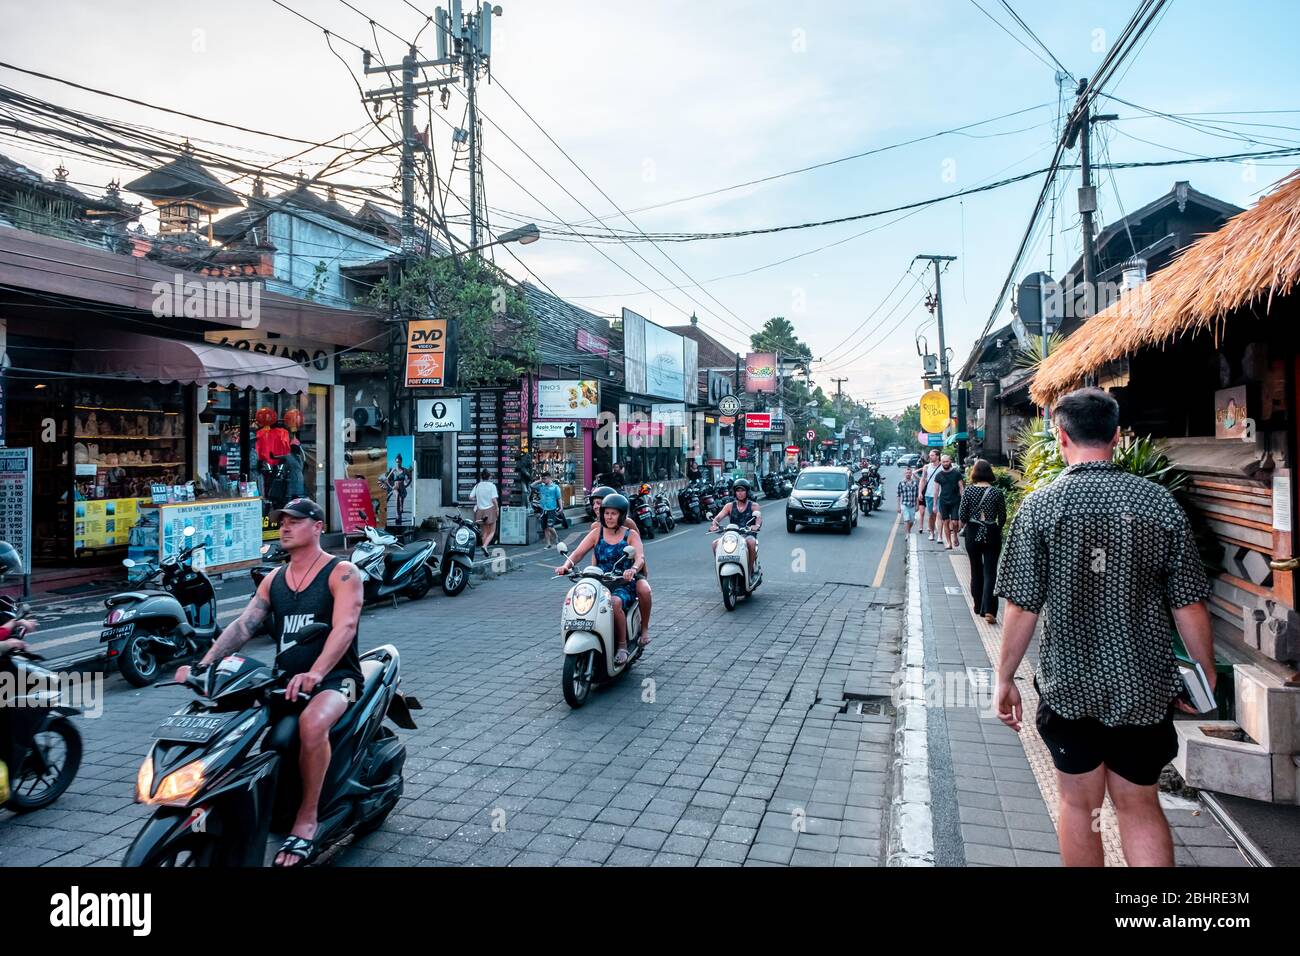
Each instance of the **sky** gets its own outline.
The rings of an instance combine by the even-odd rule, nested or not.
[[[915,211],[765,235],[676,243],[586,243],[566,233],[578,223],[651,233],[738,231],[852,216],[940,196],[1046,167],[1054,147],[1060,102],[1073,102],[1072,82],[1058,88],[1055,66],[997,0],[655,3],[512,0],[494,20],[492,80],[481,87],[485,191],[493,230],[536,221],[543,239],[494,258],[506,269],[603,316],[628,307],[663,325],[697,321],[728,348],[748,349],[748,336],[775,314],[789,318],[815,355],[814,379],[890,413],[916,401],[922,389],[917,337],[936,353],[937,328],[923,301],[934,281],[916,254],[956,255],[942,276],[946,341],[958,371],[991,314],[1042,184],[1042,176]],[[315,141],[358,130],[348,144],[378,145],[356,90],[384,85],[384,76],[362,76],[360,44],[394,62],[433,6],[420,0],[349,0],[303,0],[283,3],[336,33],[332,53],[321,31],[270,0],[229,0],[223,3],[50,0],[9,19],[0,40],[0,61],[202,116]],[[1094,160],[1143,161],[1255,151],[1300,143],[1300,80],[1292,40],[1300,31],[1300,5],[1286,0],[1170,0],[1155,27],[1104,91],[1151,110],[1195,117],[1219,130],[1194,129],[1113,101],[1099,104],[1120,119],[1099,127]],[[1300,163],[1293,158],[1098,173],[1099,228],[1168,191],[1176,180],[1245,207]],[[1010,4],[1075,78],[1090,75],[1137,5],[1136,0],[1015,0]],[[1,69],[0,84],[77,109],[202,140],[215,149],[268,162],[296,151],[295,145],[168,115]],[[1059,276],[1080,253],[1074,173],[1060,182],[1054,216],[1045,215],[1017,277],[1045,268]],[[47,174],[62,161],[72,181],[97,186],[138,174],[15,143],[0,127],[0,151]],[[388,186],[395,167],[390,158],[339,174],[339,182]],[[445,180],[452,156],[451,128],[423,111]],[[726,187],[884,147],[897,148],[736,189]],[[316,152],[279,168],[314,174],[323,154]],[[465,101],[455,93],[442,117],[459,126]],[[449,185],[462,198],[469,194],[463,162]],[[432,28],[419,40],[432,56]],[[1005,304],[993,324],[1011,320]],[[447,213],[465,212],[452,198]]]

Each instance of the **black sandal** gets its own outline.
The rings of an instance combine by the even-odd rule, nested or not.
[[[315,860],[319,852],[319,848],[313,840],[294,835],[290,835],[281,845],[276,855],[277,859],[282,853],[298,858],[301,862],[291,864],[283,863],[274,864],[280,868],[293,868],[306,866]]]

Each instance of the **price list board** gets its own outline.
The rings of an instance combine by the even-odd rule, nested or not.
[[[32,498],[32,450],[28,448],[0,448],[0,538],[13,546],[21,556],[25,573],[30,574],[31,564],[31,541],[30,537]]]
[[[525,388],[487,389],[474,391],[465,403],[468,411],[467,427],[457,435],[456,501],[469,501],[471,490],[478,480],[480,470],[487,470],[492,481],[496,482],[504,500],[508,498],[507,489],[514,481],[514,462],[521,450],[528,426],[528,405]]]

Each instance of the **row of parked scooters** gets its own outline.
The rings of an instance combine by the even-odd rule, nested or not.
[[[175,555],[144,565],[135,588],[108,597],[100,641],[107,644],[107,664],[116,666],[127,681],[136,687],[151,685],[176,664],[204,654],[220,634],[215,589],[205,570],[195,567],[194,556],[204,545],[191,543]],[[404,543],[394,535],[369,526],[349,557],[361,574],[366,605],[390,600],[395,606],[400,595],[418,601],[439,585],[448,596],[457,596],[467,587],[475,554],[482,546],[480,527],[453,511],[444,516],[450,524],[440,555],[435,538]],[[249,570],[255,587],[289,556],[277,543],[263,547],[263,562]],[[184,531],[188,542],[196,531],[189,526]],[[134,569],[137,563],[127,558],[123,564]]]
[[[678,492],[678,502],[683,521],[689,523],[699,523],[712,520],[713,516],[732,500],[733,479],[723,479],[713,484],[699,479],[690,482]],[[760,485],[764,498],[775,499],[788,497],[793,489],[793,479],[797,473],[792,469],[761,476]]]

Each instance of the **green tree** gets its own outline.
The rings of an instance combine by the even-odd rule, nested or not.
[[[793,324],[783,317],[778,316],[768,319],[760,332],[751,336],[751,347],[756,351],[775,351],[786,357],[801,357],[807,359],[812,357],[811,349],[795,335]]]
[[[457,355],[457,388],[465,388],[514,381],[537,360],[537,320],[509,277],[484,260],[473,257],[461,260],[451,258],[421,259],[407,266],[394,289],[386,278],[378,282],[368,298],[371,305],[386,312],[399,306],[412,318],[445,318],[455,323]]]
[[[905,407],[899,418],[898,425],[898,431],[903,443],[911,447],[915,442],[915,436],[921,429],[919,403]]]

